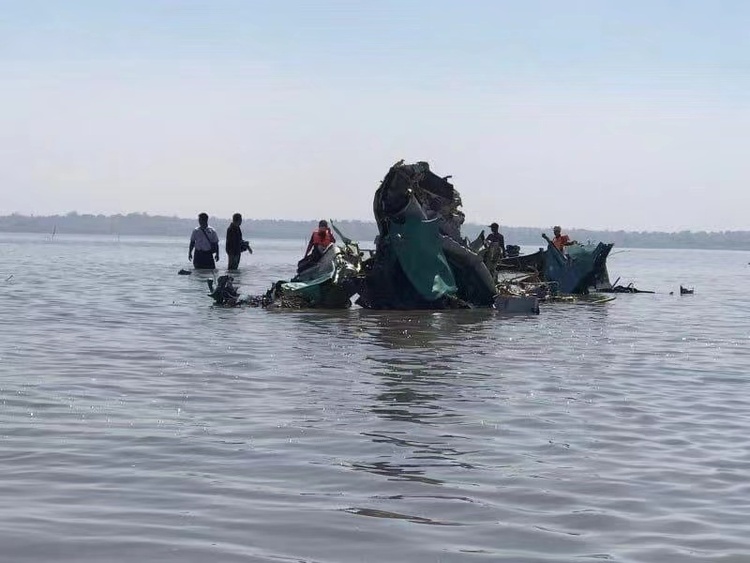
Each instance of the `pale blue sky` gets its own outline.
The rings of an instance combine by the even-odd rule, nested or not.
[[[143,211],[191,216],[202,210],[225,217],[237,210],[256,218],[372,218],[371,195],[392,162],[429,160],[437,174],[454,176],[469,221],[535,226],[559,223],[572,227],[627,229],[750,229],[747,212],[750,165],[746,148],[750,127],[750,2],[541,2],[400,2],[106,1],[0,1],[0,213],[113,212]]]

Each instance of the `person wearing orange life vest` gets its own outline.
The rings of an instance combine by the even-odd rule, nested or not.
[[[330,229],[326,220],[321,220],[318,225],[318,228],[312,234],[305,253],[305,257],[309,256],[312,252],[319,258],[330,244],[337,242]]]
[[[561,234],[561,226],[554,226],[553,230],[554,236],[552,240],[552,244],[561,252],[563,252],[566,246],[570,246],[578,243],[575,240],[571,241],[569,236],[565,234]]]

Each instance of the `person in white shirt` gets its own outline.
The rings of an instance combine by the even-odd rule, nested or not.
[[[218,235],[214,229],[208,225],[208,216],[205,212],[198,215],[199,226],[193,230],[191,236],[188,257],[193,263],[195,269],[216,269],[215,261],[219,261],[219,239]]]

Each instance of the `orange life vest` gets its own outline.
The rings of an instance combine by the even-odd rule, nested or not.
[[[312,239],[313,245],[318,246],[325,248],[329,245],[334,242],[333,236],[330,230],[326,228],[323,232],[319,229],[314,231],[312,235]]]
[[[552,241],[554,245],[558,250],[563,251],[565,246],[569,243],[570,239],[568,235],[559,235],[561,236],[554,237]]]

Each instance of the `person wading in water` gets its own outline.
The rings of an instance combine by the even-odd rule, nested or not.
[[[232,218],[232,222],[228,228],[226,233],[225,248],[228,259],[228,270],[232,271],[238,269],[242,252],[246,250],[252,255],[252,249],[247,241],[243,240],[243,235],[240,227],[242,223],[242,217],[240,213],[235,213]]]
[[[188,256],[189,260],[192,260],[195,269],[216,269],[215,261],[219,261],[219,239],[218,235],[214,229],[208,225],[208,215],[205,213],[200,213],[198,217],[199,226],[194,229],[191,235]]]

